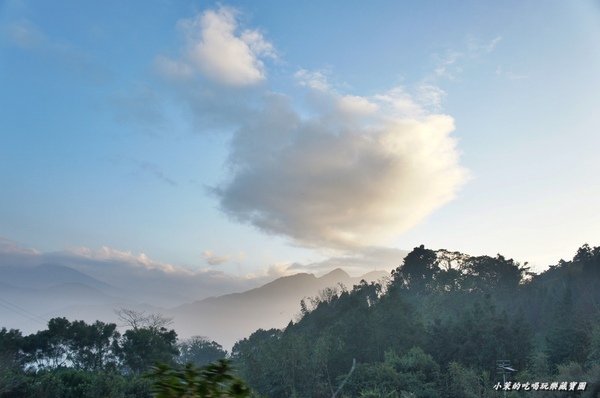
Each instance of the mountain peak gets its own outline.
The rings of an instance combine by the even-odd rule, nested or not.
[[[350,277],[350,276],[347,272],[340,268],[337,268],[320,277],[319,279],[341,279],[339,280],[351,278]]]

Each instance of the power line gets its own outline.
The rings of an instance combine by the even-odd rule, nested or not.
[[[0,298],[0,305],[5,308],[15,313],[35,322],[45,325],[47,326],[48,320],[32,313],[25,309],[5,299]]]

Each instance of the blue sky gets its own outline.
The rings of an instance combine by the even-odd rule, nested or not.
[[[82,3],[73,1],[8,1],[0,6],[0,232],[3,239],[41,252],[109,248],[181,267],[216,270],[237,275],[278,274],[300,269],[321,271],[342,259],[354,258],[361,271],[374,267],[365,257],[381,259],[381,268],[393,268],[397,249],[410,249],[418,244],[479,254],[501,254],[542,267],[571,256],[582,243],[598,244],[600,233],[600,133],[600,43],[600,7],[597,2],[433,2],[229,2],[167,1]]]

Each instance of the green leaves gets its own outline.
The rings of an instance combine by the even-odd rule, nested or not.
[[[192,363],[197,366],[202,366],[220,359],[224,359],[227,355],[227,351],[219,344],[200,336],[195,336],[178,343],[179,353],[180,351],[177,361],[182,364]]]
[[[225,360],[219,360],[219,361],[201,368],[198,368],[191,364],[187,364],[182,368],[174,368],[164,364],[153,367],[147,377],[152,381],[152,390],[156,398],[174,398],[183,397],[188,398],[197,397],[206,398],[229,397],[237,397],[241,398],[250,396],[250,391],[243,381],[239,379],[232,374],[232,369],[229,361]]]
[[[127,330],[123,335],[118,351],[118,355],[125,367],[134,373],[139,374],[148,370],[155,364],[161,362],[170,364],[174,362],[175,357],[179,352],[177,348],[177,336],[174,330],[168,330],[164,328],[138,328]]]

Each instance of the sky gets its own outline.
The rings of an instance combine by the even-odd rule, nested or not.
[[[342,264],[352,274],[399,266],[402,252],[419,245],[494,256],[499,253],[540,270],[571,257],[582,244],[600,245],[600,95],[600,3],[589,1],[567,2],[558,1],[370,2],[187,1],[101,2],[4,0],[0,5],[0,250],[10,254],[134,263],[157,269],[246,278],[267,278],[299,271],[322,272]]]

